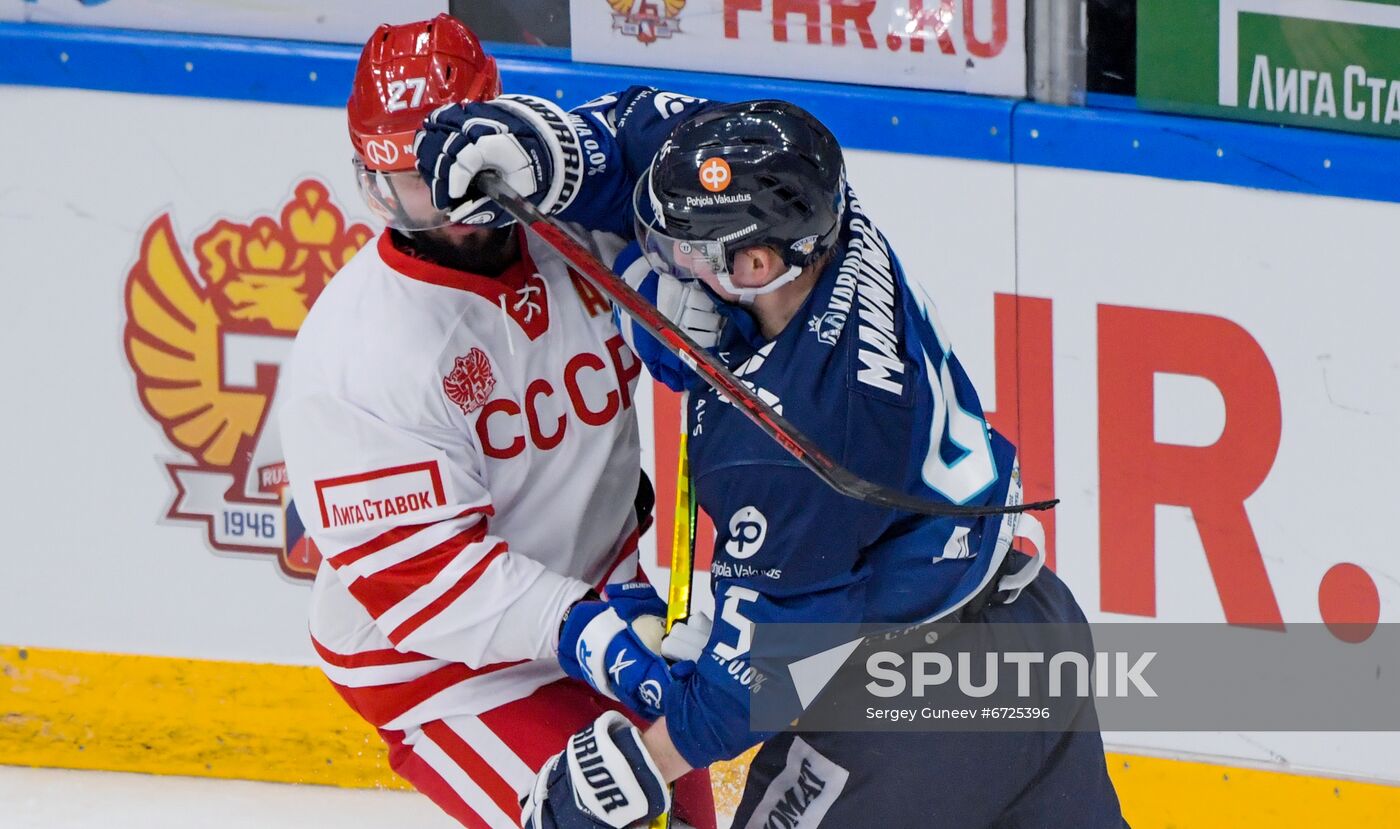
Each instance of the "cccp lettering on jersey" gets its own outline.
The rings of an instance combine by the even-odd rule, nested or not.
[[[641,361],[629,350],[620,334],[606,340],[607,359],[595,352],[580,352],[566,362],[559,388],[545,378],[532,379],[526,386],[522,401],[505,398],[492,399],[480,408],[474,427],[487,457],[503,460],[521,455],[528,443],[541,451],[550,451],[562,443],[574,419],[589,427],[605,426],[633,406],[632,391],[641,372]],[[563,413],[551,418],[562,407]]]

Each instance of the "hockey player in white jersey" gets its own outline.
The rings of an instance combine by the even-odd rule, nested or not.
[[[434,207],[415,167],[413,136],[427,113],[446,102],[496,99],[529,123],[546,126],[564,117],[552,104],[501,97],[497,68],[465,26],[444,14],[433,21],[378,28],[360,56],[348,111],[358,181],[368,204],[389,228],[337,274],[311,309],[281,381],[281,424],[294,500],[323,561],[313,589],[310,629],[324,670],[342,697],[383,735],[393,769],[467,827],[515,827],[521,801],[542,765],[576,732],[609,710],[659,714],[667,666],[655,652],[665,606],[638,577],[639,446],[633,394],[642,366],[615,329],[610,304],[553,256],[492,215],[462,226]],[[678,788],[677,805],[686,823],[707,829],[715,824],[707,776],[697,773]],[[567,204],[572,186],[563,180],[543,198]]]

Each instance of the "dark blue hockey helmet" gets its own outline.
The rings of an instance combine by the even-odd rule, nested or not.
[[[829,130],[811,114],[793,104],[774,100],[760,100],[722,106],[707,110],[677,127],[658,153],[633,195],[638,237],[653,267],[686,276],[705,271],[715,274],[727,292],[746,298],[771,291],[795,278],[803,268],[821,259],[836,244],[845,207],[845,174],[841,148]],[[760,289],[739,289],[728,280],[738,250],[763,245],[778,251],[789,272]]]

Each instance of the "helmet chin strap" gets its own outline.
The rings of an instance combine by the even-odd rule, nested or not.
[[[750,305],[756,297],[768,294],[773,292],[797,279],[801,274],[803,269],[793,265],[783,274],[765,285],[753,288],[742,288],[734,284],[728,271],[717,275],[717,280],[725,292],[735,296],[738,303],[744,305]]]

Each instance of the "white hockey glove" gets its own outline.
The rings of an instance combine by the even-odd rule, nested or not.
[[[660,651],[663,656],[673,662],[693,662],[698,660],[710,638],[713,623],[709,615],[701,611],[697,611],[684,621],[677,622],[661,642]]]
[[[650,820],[670,808],[670,795],[662,775],[642,744],[640,732],[620,713],[608,712],[569,739],[566,749],[545,762],[522,805],[521,826],[527,829],[624,829]]]
[[[696,280],[680,280],[672,275],[654,272],[638,247],[633,243],[620,254],[614,264],[614,269],[631,287],[656,306],[663,316],[672,321],[702,348],[709,349],[716,347],[726,319],[717,311],[715,302]],[[617,311],[617,324],[626,342],[648,368],[654,378],[676,391],[682,391],[693,383],[696,377],[679,359],[623,312]]]
[[[418,171],[429,187],[434,207],[448,211],[451,221],[469,225],[502,226],[512,220],[472,187],[473,179],[483,170],[495,171],[516,191],[547,213],[564,207],[572,198],[574,186],[565,186],[568,181],[577,182],[579,171],[568,166],[564,148],[577,146],[577,140],[562,110],[549,101],[529,96],[501,96],[489,102],[472,102],[445,105],[430,113],[414,140]]]

